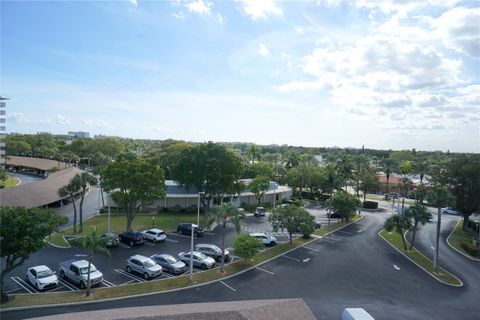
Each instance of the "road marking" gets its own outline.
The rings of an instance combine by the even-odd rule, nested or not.
[[[286,255],[283,255],[283,257],[290,259],[295,261],[300,262],[300,260]]]
[[[131,283],[136,282],[136,280],[130,280],[126,282],[121,284],[122,285],[130,284]]]
[[[257,267],[255,268],[261,271],[265,272],[269,274],[274,275],[274,273],[272,272],[259,267]]]
[[[175,240],[167,238],[163,241],[171,242],[176,243],[180,242],[177,240]]]
[[[359,230],[356,232],[360,233],[364,231],[363,230]]]
[[[345,231],[341,230],[338,230],[337,232],[351,235],[353,233]]]
[[[119,269],[115,269],[114,271],[118,273],[128,277],[139,282],[145,282],[145,280],[129,273],[123,270]]]
[[[24,281],[19,277],[10,277],[10,278],[24,289],[29,293],[34,294],[34,293],[38,293],[38,291],[31,287]]]
[[[320,252],[320,250],[306,246],[302,246],[305,248],[316,252]]]
[[[173,278],[174,276],[169,274],[165,272],[163,272],[162,275],[168,278]]]
[[[235,292],[236,290],[236,289],[230,286],[224,282],[222,281],[219,282],[221,283],[230,289]]]
[[[116,285],[114,284],[113,283],[109,281],[104,279],[103,282],[106,286],[110,287],[114,287]]]
[[[398,265],[393,265],[393,266],[397,271],[400,270],[400,267],[396,266]]]
[[[309,262],[311,258],[304,258],[303,260],[302,258],[302,262],[307,263],[305,262]]]
[[[20,287],[6,292],[4,293],[7,294],[23,289]]]
[[[71,291],[76,291],[77,289],[73,287],[64,280],[63,280],[59,278],[58,280],[59,282],[60,283],[65,287]]]
[[[119,245],[119,246],[123,248],[130,249],[131,247],[127,245],[120,242]]]
[[[435,250],[435,247],[431,246],[430,248],[433,250]]]

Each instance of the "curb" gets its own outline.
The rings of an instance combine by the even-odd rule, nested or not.
[[[67,240],[66,241],[65,236],[62,237],[68,246],[62,246],[56,245],[47,240],[46,239],[50,236],[57,234],[59,233],[57,232],[53,232],[53,233],[45,237],[44,239],[47,243],[47,244],[56,248],[63,249],[67,249],[71,248],[71,246]],[[99,213],[91,215],[90,216],[83,220],[83,222],[87,221],[92,218],[99,215],[97,214]],[[63,228],[61,231],[65,230],[72,227],[73,226],[70,226]]]
[[[125,299],[149,296],[158,294],[174,292],[194,288],[203,286],[222,281],[242,274],[252,270],[259,266],[271,261],[311,243],[319,239],[318,236],[301,245],[290,249],[280,254],[248,268],[228,276],[206,282],[192,285],[184,287],[159,291],[126,296],[102,299],[96,300],[64,303],[37,305],[8,308],[4,309],[0,308],[0,314],[3,313],[32,309],[42,309],[54,307],[78,305],[91,304],[113,301],[117,301]],[[364,215],[359,219],[351,222],[339,228],[325,234],[323,237],[342,229],[364,219]]]
[[[473,257],[461,251],[452,245],[449,240],[450,238],[453,234],[457,227],[460,223],[460,222],[464,220],[459,220],[455,226],[452,231],[449,235],[446,240],[448,245],[453,249],[464,256],[472,260],[473,261],[480,262],[480,259]]]
[[[380,237],[392,247],[406,258],[412,262],[429,275],[438,281],[446,285],[454,287],[462,287],[463,283],[458,277],[454,275],[450,272],[446,270],[445,271],[449,272],[453,277],[457,279],[460,283],[459,285],[451,284],[448,283],[440,279],[427,270],[412,259],[406,255],[393,245],[386,239],[380,234],[384,229],[382,229],[377,233],[379,237]],[[417,252],[429,260],[425,255],[424,255],[418,249]]]

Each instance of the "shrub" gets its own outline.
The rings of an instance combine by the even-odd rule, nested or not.
[[[468,240],[462,240],[461,243],[461,247],[468,253],[473,256],[480,256],[479,250],[472,241]]]
[[[242,208],[244,208],[246,212],[254,213],[257,206],[256,204],[251,205],[243,203],[242,204]]]
[[[263,246],[261,241],[246,234],[240,234],[235,237],[233,244],[234,254],[244,259],[249,259],[253,258],[256,254]]]
[[[364,201],[363,204],[363,208],[368,209],[377,209],[378,207],[378,202],[374,201]]]
[[[478,223],[474,222],[476,221],[470,220],[468,222],[468,228],[474,231],[476,231],[476,224]]]

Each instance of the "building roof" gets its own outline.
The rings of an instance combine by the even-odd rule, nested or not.
[[[63,162],[59,162],[55,160],[38,158],[27,157],[17,156],[8,156],[6,163],[8,165],[19,166],[23,167],[34,168],[46,171],[53,169],[51,168],[61,169],[65,169],[67,166],[67,164]]]
[[[401,178],[392,176],[390,176],[389,179],[389,184],[393,185],[397,184],[401,184]],[[387,182],[386,176],[384,175],[379,175],[378,178],[379,182],[383,184],[386,184]]]
[[[274,300],[255,300],[189,304],[170,305],[160,306],[149,306],[129,308],[124,308],[72,313],[35,318],[37,320],[61,320],[65,319],[72,320],[117,320],[121,319],[144,320],[235,320],[289,320],[293,319],[312,320],[317,320],[315,317],[302,299],[278,299]]]
[[[50,204],[59,200],[58,190],[69,183],[70,181],[76,174],[81,173],[81,170],[75,167],[66,169],[52,173],[44,180],[6,189],[0,189],[0,207],[13,206],[23,206],[27,208],[38,207]]]

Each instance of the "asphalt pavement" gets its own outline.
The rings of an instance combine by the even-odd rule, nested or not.
[[[361,307],[365,309],[377,319],[475,319],[480,314],[479,291],[474,289],[479,283],[478,278],[464,275],[462,273],[478,273],[480,267],[473,264],[465,271],[463,264],[456,260],[445,264],[448,269],[458,275],[465,282],[465,286],[460,288],[447,286],[432,278],[393,249],[377,235],[389,213],[388,212],[364,213],[365,219],[332,234],[266,263],[255,269],[217,283],[169,293],[161,293],[143,297],[133,297],[121,300],[69,306],[52,307],[9,312],[2,311],[2,319],[19,319],[71,312],[137,306],[258,299],[287,298],[303,298],[318,319],[339,319],[342,309],[346,307]],[[448,233],[449,224],[442,236]],[[447,254],[440,259],[450,259]]]

